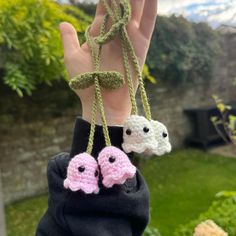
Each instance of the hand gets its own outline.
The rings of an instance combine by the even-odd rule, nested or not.
[[[150,44],[152,34],[154,29],[157,13],[157,0],[130,0],[132,9],[132,17],[127,27],[127,30],[134,47],[137,56],[141,67],[143,67]],[[90,72],[94,70],[90,51],[87,43],[80,45],[75,29],[71,24],[64,22],[60,24],[60,29],[64,50],[64,58],[66,67],[70,77],[71,78],[82,73]],[[127,84],[127,82],[122,88],[112,91],[102,90],[103,99],[108,125],[121,125],[130,114],[131,110],[131,104]],[[101,58],[101,70],[109,71],[110,70],[114,70],[124,74],[122,51],[121,47],[120,40],[116,39],[115,40],[103,46]],[[90,121],[91,115],[91,110],[94,94],[94,88],[92,87],[87,89],[75,91],[81,99],[82,107],[82,116],[85,120]],[[103,5],[100,1],[97,6],[96,15],[91,27],[91,35],[96,36],[99,34],[100,28],[105,12]],[[137,79],[134,79],[135,90],[137,90],[138,84]]]

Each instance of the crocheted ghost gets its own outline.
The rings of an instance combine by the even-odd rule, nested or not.
[[[100,153],[98,157],[98,161],[103,179],[102,183],[105,187],[110,188],[114,185],[117,184],[122,184],[128,179],[133,178],[136,172],[136,168],[130,161],[128,157],[124,152],[117,148],[112,146],[103,149]]]
[[[169,136],[168,131],[165,125],[158,121],[151,120],[150,122],[154,130],[156,141],[158,142],[158,146],[156,148],[152,149],[148,149],[146,153],[146,154],[150,155],[154,154],[158,156],[160,156],[170,152],[172,148],[169,140]]]
[[[64,187],[71,190],[72,191],[76,191],[80,190],[86,193],[87,194],[95,193],[96,194],[99,192],[98,181],[99,178],[98,165],[95,159],[90,155],[86,153],[82,153],[82,154],[77,155],[73,158],[71,160],[67,169],[67,177],[64,181]]]
[[[124,125],[123,132],[123,137],[124,141],[122,145],[123,150],[127,153],[134,152],[138,153],[142,153],[150,149],[150,150],[155,149],[157,148],[158,144],[157,139],[156,141],[155,136],[153,128],[150,123],[145,117],[136,115],[131,115],[126,121]]]

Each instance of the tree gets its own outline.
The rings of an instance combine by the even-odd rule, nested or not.
[[[62,6],[50,0],[30,0],[26,1],[22,0],[9,0],[7,1],[0,1],[0,49],[4,72],[3,81],[21,96],[25,93],[30,94],[39,85],[43,83],[50,84],[54,81],[66,76],[63,59],[63,52],[58,27],[59,23],[63,21],[68,21],[74,25],[81,38],[84,32],[91,20],[84,12],[74,7],[67,5]]]
[[[151,71],[157,78],[174,83],[179,83],[183,82],[196,81],[200,79],[206,80],[211,78],[217,56],[219,52],[219,43],[217,33],[205,23],[192,23],[186,20],[185,18],[172,15],[171,17],[167,17],[159,16],[156,25],[151,46],[147,60],[147,63]]]

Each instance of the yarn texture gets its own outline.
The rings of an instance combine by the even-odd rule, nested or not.
[[[130,161],[128,157],[124,152],[117,148],[113,146],[109,147],[105,147],[100,153],[98,157],[98,161],[103,179],[102,183],[105,187],[110,188],[114,185],[117,184],[124,184],[127,179],[133,178],[136,172],[136,168]]]
[[[157,148],[158,147],[158,143],[155,137],[154,129],[153,128],[151,124],[145,117],[136,115],[131,115],[126,121],[124,125],[123,132],[123,137],[124,141],[122,145],[123,150],[127,153],[134,152],[138,153],[142,153],[148,150],[153,150]]]
[[[98,165],[95,159],[90,155],[86,153],[82,153],[82,154],[77,155],[73,158],[71,160],[67,169],[67,177],[64,181],[64,187],[71,190],[72,191],[76,191],[80,190],[85,193],[88,194],[94,193],[95,194],[99,193],[98,180],[99,173],[98,170]]]
[[[69,85],[72,89],[85,89],[95,84],[95,78],[98,78],[100,86],[106,89],[111,90],[117,89],[123,86],[124,85],[124,81],[123,77],[119,72],[107,71],[96,71],[98,72],[94,72],[86,73],[82,74],[75,77],[70,80]]]
[[[161,156],[167,153],[171,152],[172,147],[169,139],[169,134],[167,129],[165,125],[158,121],[151,120],[150,123],[153,128],[155,134],[155,138],[158,143],[158,145],[156,148],[152,149],[149,149],[144,153],[148,155],[152,155],[154,154],[158,156]]]

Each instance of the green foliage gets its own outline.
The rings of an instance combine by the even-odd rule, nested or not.
[[[153,84],[156,84],[156,79],[152,76],[148,67],[147,64],[145,64],[142,72],[143,78],[146,79]]]
[[[177,83],[198,81],[200,79],[206,80],[211,79],[216,57],[219,52],[219,45],[217,33],[204,23],[192,23],[181,17],[174,16],[168,17],[159,16],[156,25],[151,46],[147,60],[147,63],[152,73],[160,79]]]
[[[45,0],[30,0],[26,1],[22,0],[9,0],[0,2],[0,51],[3,62],[3,67],[5,72],[3,78],[4,82],[14,90],[21,96],[25,93],[30,94],[39,84],[44,83],[51,84],[52,81],[66,76],[63,60],[63,54],[59,31],[58,27],[60,22],[65,21],[72,23],[76,28],[77,32],[80,34],[84,32],[91,19],[80,10],[69,6],[61,6],[53,1]]]
[[[171,153],[162,158],[152,158],[149,160],[140,160],[140,165],[141,171],[145,178],[150,189],[151,219],[150,225],[157,228],[160,232],[162,236],[173,236],[175,230],[180,225],[186,224],[190,221],[198,218],[200,214],[208,209],[214,199],[215,194],[219,192],[223,189],[235,189],[236,177],[235,173],[236,167],[236,160],[233,158],[226,158],[220,155],[214,154],[193,149],[187,149],[183,150],[179,150]]]
[[[198,219],[193,221],[186,225],[182,226],[177,230],[175,235],[178,236],[192,236],[194,231],[194,229],[197,225],[203,221],[210,219],[212,220],[231,236],[235,236],[236,234],[236,192],[231,192],[230,195],[228,191],[224,194],[220,193],[217,200],[213,202],[212,206],[211,206],[207,212],[202,214]]]
[[[231,106],[225,105],[223,101],[215,95],[213,95],[213,99],[215,100],[216,106],[220,113],[220,116],[215,116],[211,117],[211,120],[214,125],[216,130],[226,143],[230,142],[231,143],[236,146],[236,116],[231,114],[230,115],[231,108],[232,110]],[[225,133],[221,131],[220,126],[224,127]]]
[[[143,235],[144,236],[161,236],[161,235],[157,229],[152,227],[147,227]]]

